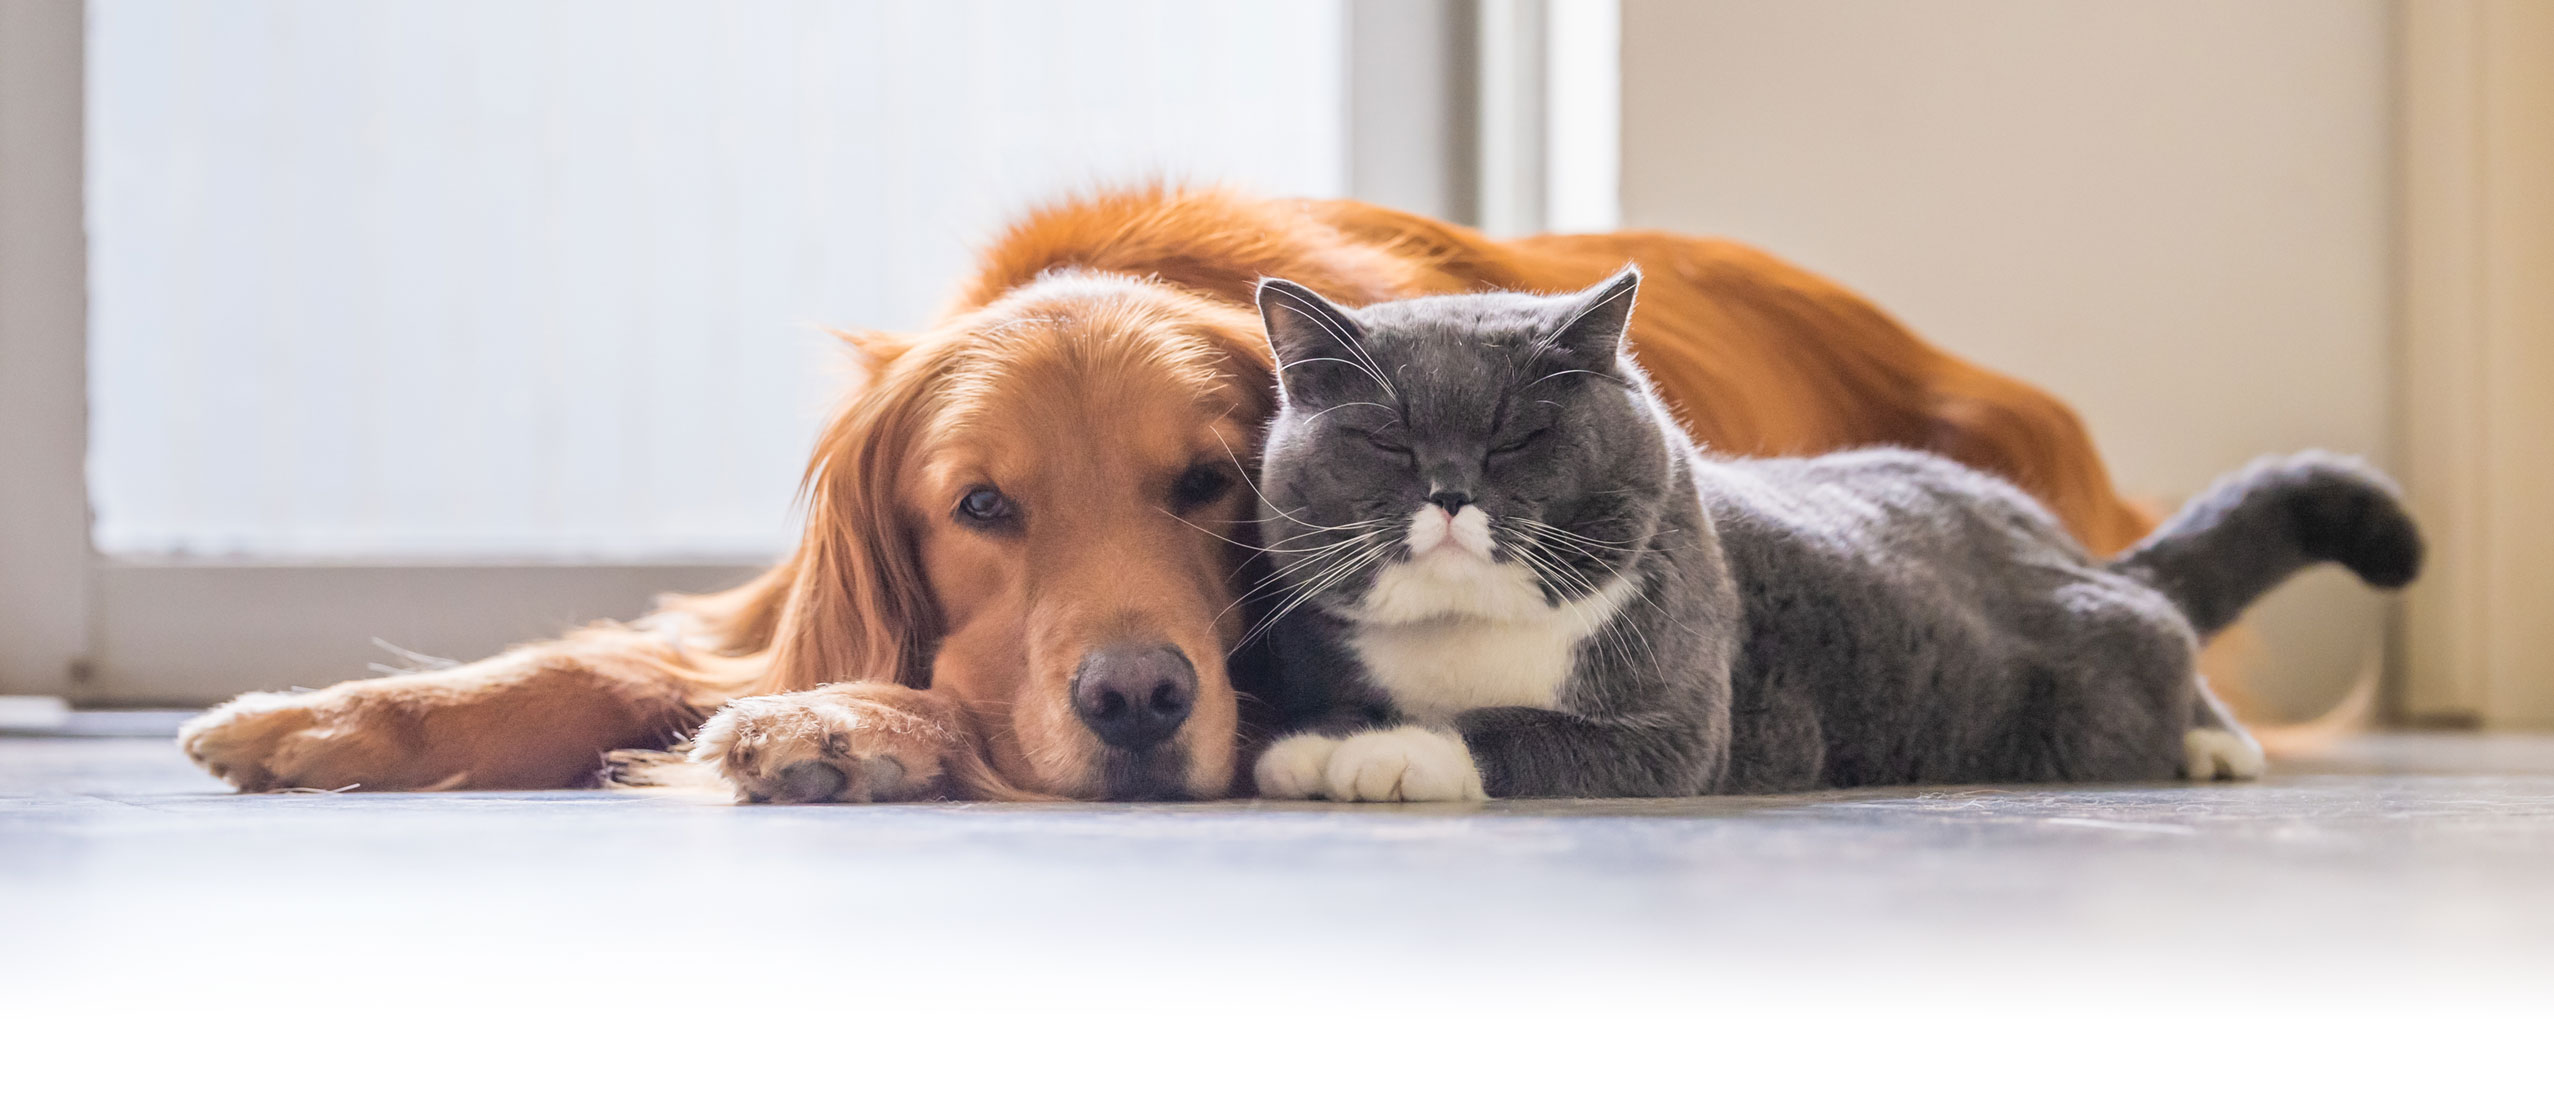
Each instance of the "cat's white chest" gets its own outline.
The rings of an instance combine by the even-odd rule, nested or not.
[[[1616,578],[1593,596],[1557,607],[1545,606],[1531,575],[1519,566],[1433,560],[1393,567],[1380,577],[1366,607],[1391,618],[1356,622],[1349,641],[1369,677],[1405,716],[1423,723],[1446,726],[1461,711],[1504,706],[1555,708],[1572,672],[1577,647],[1611,620],[1638,585],[1632,579]]]

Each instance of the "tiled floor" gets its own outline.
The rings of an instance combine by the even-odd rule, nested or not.
[[[1890,790],[1767,798],[1355,809],[1302,805],[751,807],[597,792],[233,796],[186,764],[165,740],[97,736],[0,740],[0,979],[83,994],[288,985],[298,979],[422,988],[620,976],[696,954],[683,975],[729,978],[741,992],[866,985],[945,972],[1083,983],[1121,973],[1246,977],[1276,960],[1311,974],[1385,964],[1391,977],[1662,986],[1675,979],[2010,981],[2044,970],[2099,971],[2123,986],[2188,987],[2194,978],[2468,992],[2546,993],[2554,950],[2554,738],[2424,735],[2365,738],[2284,763],[2257,785]]]
[[[197,1102],[209,1078],[262,1103],[348,1085],[417,1101],[480,1100],[491,1086],[552,1101],[738,1097],[1006,1086],[1017,1101],[1143,1085],[1215,1085],[1221,1098],[1297,1101],[1314,1087],[1437,1100],[1676,1098],[1700,1064],[1728,1096],[1857,1085],[1872,1095],[1959,1087],[1988,1072],[2036,1087],[2098,1069],[2113,1097],[2184,1101],[2203,1084],[2229,1098],[2316,1093],[2491,1098],[2532,1083],[2554,987],[2554,738],[2433,735],[2364,738],[2286,762],[2253,785],[1893,790],[1767,798],[1345,809],[1318,805],[761,807],[618,793],[231,795],[183,762],[168,740],[92,735],[0,740],[0,1089],[127,1087]]]

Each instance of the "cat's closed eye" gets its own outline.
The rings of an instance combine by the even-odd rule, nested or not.
[[[1523,450],[1540,439],[1548,432],[1548,428],[1539,428],[1495,445],[1488,451],[1491,456],[1500,456],[1513,454]]]
[[[1357,430],[1350,432],[1377,450],[1394,455],[1406,457],[1412,455],[1412,449],[1406,443],[1394,438],[1368,431]]]

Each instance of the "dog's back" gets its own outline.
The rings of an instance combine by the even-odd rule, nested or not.
[[[2098,554],[2114,554],[2143,536],[2156,521],[2118,495],[2078,416],[2052,394],[1936,350],[1860,295],[1751,247],[1725,240],[1643,231],[1498,239],[1434,219],[1353,201],[1266,200],[1226,191],[1156,187],[1107,192],[1033,212],[987,250],[960,303],[985,303],[1049,270],[1068,266],[1150,276],[1247,308],[1261,276],[1284,277],[1352,307],[1389,299],[1495,288],[1552,293],[1585,287],[1633,261],[1648,274],[1631,339],[1633,350],[1695,439],[1716,450],[1747,455],[1809,455],[1873,445],[1899,445],[1933,452],[2010,479],[2051,508],[2081,542]]]

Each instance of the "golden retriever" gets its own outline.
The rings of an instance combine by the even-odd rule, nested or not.
[[[2004,474],[2043,499],[2096,551],[2120,549],[2149,523],[2117,495],[2077,418],[2052,396],[1935,350],[1859,296],[1752,249],[1729,242],[1647,232],[1492,240],[1467,229],[1350,201],[1270,201],[1217,190],[1146,188],[1105,194],[1032,213],[989,250],[942,319],[920,335],[853,334],[868,377],[827,425],[805,476],[806,530],[788,559],[747,585],[445,670],[346,683],[310,693],[250,693],[188,723],[179,740],[194,760],[240,788],[538,788],[587,784],[616,749],[624,776],[646,782],[674,768],[665,748],[688,739],[696,771],[715,771],[746,800],[802,801],[955,798],[1204,798],[1228,794],[1240,779],[1253,675],[1247,660],[1227,665],[1253,610],[1251,464],[1273,397],[1268,351],[1250,305],[1257,280],[1282,275],[1348,304],[1469,289],[1573,290],[1635,260],[1650,274],[1632,344],[1698,438],[1723,451],[1800,454],[1882,442],[1922,447]]]

